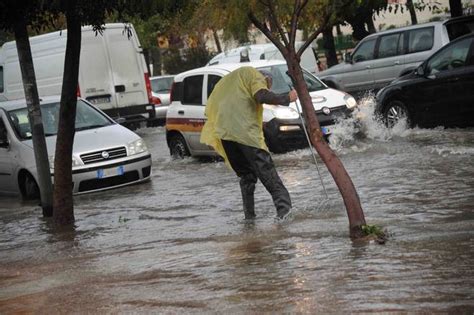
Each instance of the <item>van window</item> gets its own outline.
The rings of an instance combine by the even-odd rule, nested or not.
[[[427,65],[427,72],[430,74],[435,74],[439,72],[456,69],[456,68],[466,66],[467,56],[472,42],[472,38],[467,38],[460,41],[451,46],[446,49],[442,50],[430,59]]]
[[[380,37],[379,45],[378,50],[378,58],[385,58],[399,55],[399,54],[404,50],[400,48],[401,45],[403,49],[403,40],[399,40],[403,37],[403,33],[396,33],[392,34],[386,35]]]
[[[354,53],[353,52],[352,58],[354,62],[360,62],[374,59],[374,50],[376,41],[375,39],[371,39],[361,43],[361,44]]]
[[[4,91],[4,85],[3,72],[3,68],[4,67],[0,66],[0,93],[3,93]]]
[[[202,105],[202,95],[203,79],[204,75],[197,75],[188,77],[183,80],[184,87],[183,92],[183,99],[182,103],[190,105]]]
[[[207,92],[207,97],[209,98],[215,86],[219,81],[221,78],[221,76],[215,75],[210,74],[208,77]]]
[[[408,53],[412,53],[430,50],[433,47],[434,29],[433,27],[426,27],[428,28],[423,28],[412,30],[408,32]]]

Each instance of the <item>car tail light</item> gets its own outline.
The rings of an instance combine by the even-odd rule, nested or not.
[[[147,92],[148,100],[150,104],[153,104],[152,95],[151,85],[149,73],[144,73],[145,80],[145,84]]]
[[[80,98],[81,97],[80,88],[79,84],[78,84],[76,92],[76,96]]]
[[[152,102],[150,102],[156,106],[158,106],[162,104],[161,100],[160,99],[160,98],[153,96],[152,97]]]

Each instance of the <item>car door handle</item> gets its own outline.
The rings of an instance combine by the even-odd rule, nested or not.
[[[400,65],[400,61],[396,61],[395,60],[394,65]]]
[[[370,67],[369,65],[364,68],[366,69],[371,69],[371,65]]]
[[[184,115],[185,111],[184,113],[184,110],[180,110],[179,109],[178,114],[183,115]]]

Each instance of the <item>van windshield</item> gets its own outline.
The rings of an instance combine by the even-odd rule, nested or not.
[[[92,129],[112,125],[114,122],[99,112],[98,110],[81,100],[78,100],[77,103],[75,129],[78,131],[88,129]],[[59,111],[60,105],[58,101],[57,103],[51,103],[40,105],[45,136],[51,136],[57,134],[59,118]],[[26,107],[24,108],[16,109],[8,112],[12,125],[21,140],[31,139],[32,135],[28,117],[28,111]]]
[[[271,73],[273,78],[273,84],[271,90],[275,93],[279,94],[284,93],[288,93],[292,84],[290,77],[286,73],[288,69],[286,64],[281,64],[283,65],[278,65],[258,68],[258,70],[265,70]],[[309,92],[312,92],[327,89],[327,87],[318,79],[305,70],[303,68],[303,75]]]

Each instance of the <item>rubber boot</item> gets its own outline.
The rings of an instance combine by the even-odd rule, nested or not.
[[[257,178],[252,175],[248,175],[241,178],[240,183],[241,190],[243,203],[243,207],[245,219],[254,219],[256,216],[255,212],[254,197],[255,186]]]

